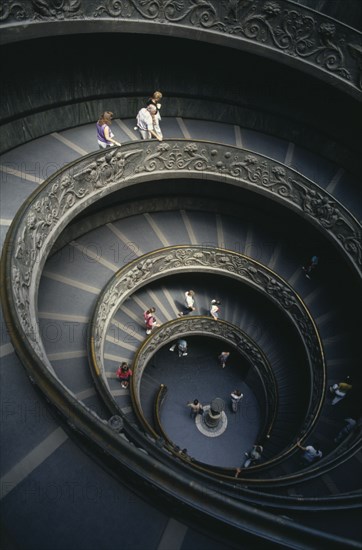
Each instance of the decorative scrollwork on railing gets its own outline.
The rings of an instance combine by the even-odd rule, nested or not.
[[[115,18],[139,24],[157,24],[157,29],[162,32],[162,25],[169,27],[173,24],[175,36],[180,26],[188,28],[191,36],[194,29],[199,37],[203,30],[213,32],[242,43],[253,43],[257,46],[288,57],[290,61],[296,60],[336,77],[349,86],[361,91],[361,54],[362,48],[361,33],[329,17],[288,0],[151,0],[64,0],[50,0],[46,2],[39,0],[19,0],[17,1],[5,1],[0,11],[0,22],[11,18],[40,22],[73,20],[78,17],[88,21]],[[205,32],[205,41],[210,38]]]
[[[36,190],[18,213],[6,236],[1,265],[2,282],[1,297],[10,336],[31,377],[68,420],[91,439],[95,432],[99,441],[103,436],[108,443],[113,436],[95,413],[76,400],[73,394],[58,380],[44,351],[37,320],[37,297],[39,281],[43,266],[57,238],[76,215],[101,198],[123,187],[154,179],[185,177],[218,179],[224,183],[231,183],[236,186],[253,188],[268,196],[286,200],[283,194],[278,194],[278,185],[271,190],[218,169],[224,167],[225,161],[239,155],[244,161],[249,152],[226,146],[204,142],[197,142],[197,151],[204,151],[200,155],[207,160],[207,169],[197,171],[197,165],[188,164],[188,168],[179,169],[177,163],[172,163],[172,169],[166,167],[152,171],[138,170],[139,165],[147,165],[147,157],[158,154],[157,144],[150,142],[136,142],[106,151],[98,151],[72,163],[52,176]],[[276,276],[265,277],[261,271],[261,266],[255,262],[252,269],[247,268],[247,260],[225,261],[225,250],[207,251],[210,262],[225,275],[225,265],[230,269],[230,275],[234,277],[234,271],[240,269],[244,280],[256,285],[268,280],[268,293],[279,296],[281,305],[291,315],[296,312],[297,304],[286,288],[286,293],[272,281],[280,282]],[[133,276],[127,279],[127,288],[131,291],[136,280],[141,281],[147,271],[154,269],[154,262],[135,262],[130,267]],[[169,257],[169,252],[165,250],[166,256],[162,259],[175,266],[184,264],[184,269],[194,268],[186,252]],[[186,141],[178,140],[165,141],[174,155],[180,152],[186,160],[191,153],[182,153]],[[284,167],[286,180],[304,182],[303,178]],[[280,165],[259,155],[255,155],[257,162],[271,168]],[[298,322],[301,327],[312,326],[301,316]],[[313,403],[320,388],[320,383],[314,385]],[[306,180],[306,184],[323,195],[323,191]],[[338,205],[343,217],[348,219],[349,213]],[[194,256],[199,266],[203,265],[202,257]],[[112,444],[122,445],[122,440],[113,440]],[[109,293],[110,304],[115,296]],[[135,464],[140,461],[136,452]],[[327,229],[320,225],[320,229],[328,233]],[[351,265],[356,266],[353,255]],[[225,186],[221,191],[225,195]],[[351,224],[356,221],[351,217]],[[317,336],[310,341],[317,341]],[[132,449],[128,453],[133,456]]]
[[[292,205],[327,231],[329,235],[342,244],[346,252],[353,257],[357,266],[362,266],[361,228],[357,221],[335,200],[327,193],[305,178],[284,166],[264,157],[244,151],[236,151],[231,148],[221,149],[210,145],[206,147],[198,143],[190,143],[181,148],[177,144],[173,147],[166,143],[156,146],[156,150],[150,150],[137,169],[137,173],[145,172],[150,173],[162,170],[179,170],[211,172],[223,176],[235,178],[247,182],[261,190],[266,190],[279,198],[284,198]]]
[[[188,2],[181,2],[177,0],[146,0],[142,2],[135,0],[122,1],[109,0],[96,9],[95,15],[107,14],[112,17],[140,17],[150,21],[166,22],[170,24],[182,24],[208,30],[212,30],[229,36],[254,42],[261,45],[266,45],[292,57],[307,61],[326,71],[333,73],[350,82],[353,76],[357,77],[355,83],[359,85],[360,72],[357,63],[350,63],[353,57],[352,51],[356,52],[361,42],[356,40],[357,34],[347,27],[320,14],[313,12],[302,6],[297,6],[286,0],[273,1],[257,0],[241,2],[237,1],[221,2],[217,0],[192,0]]]
[[[346,209],[316,185],[292,170],[260,155],[233,147],[206,142],[189,143],[182,140],[169,140],[158,144],[151,142],[135,142],[103,152],[97,152],[72,163],[62,171],[49,178],[24,208],[15,225],[9,233],[12,243],[6,268],[10,271],[7,299],[11,300],[17,322],[39,356],[45,358],[36,321],[36,288],[43,265],[52,245],[62,230],[77,213],[104,196],[125,186],[139,182],[167,178],[189,177],[220,180],[237,186],[250,188],[292,208],[311,221],[337,245],[358,273],[362,262],[360,234],[360,225]],[[230,272],[245,272],[246,277],[258,284],[258,279],[262,280],[264,275],[252,266],[244,267],[245,260],[235,258],[231,261],[226,254],[208,252],[211,257]],[[175,269],[189,261],[190,265],[206,261],[201,250],[187,260],[184,252],[165,257],[162,269],[167,270],[172,263]],[[142,268],[135,264],[123,283],[131,289],[139,280],[146,280],[148,272],[152,272],[154,259],[149,258]],[[292,307],[294,299],[285,287],[279,287],[278,281],[271,278],[268,282],[268,293],[280,297],[280,301]],[[300,327],[308,338],[303,326],[305,320],[299,319]]]
[[[261,264],[241,254],[223,249],[194,246],[176,246],[163,248],[140,257],[118,271],[105,287],[96,305],[91,325],[91,358],[96,376],[96,381],[103,385],[105,391],[109,392],[104,365],[104,347],[109,324],[116,311],[121,307],[124,300],[139,288],[159,278],[182,272],[192,271],[207,272],[217,275],[228,276],[254,287],[274,302],[285,314],[298,330],[304,345],[309,364],[309,375],[311,380],[310,393],[310,404],[307,418],[301,432],[306,431],[317,419],[325,386],[325,364],[321,342],[315,325],[306,307],[292,288],[279,276]],[[166,340],[174,337],[175,331],[179,327],[176,321],[155,335],[147,346],[147,354],[137,358],[138,368],[133,378],[136,389],[140,381],[139,377],[147,357],[161,345],[159,339]],[[182,324],[183,330],[189,327],[191,332],[194,320],[190,318]],[[227,325],[225,339],[229,338],[232,343],[235,339]],[[210,332],[220,329],[213,324]],[[256,360],[255,350],[250,351]],[[207,321],[196,321],[202,324]]]
[[[8,1],[4,0],[0,5],[0,22],[12,17],[16,20],[21,21],[25,19],[27,15],[25,8],[20,2],[16,1]]]
[[[172,476],[174,470],[161,463],[155,474],[154,461],[146,452],[142,452],[119,436],[110,426],[82,403],[62,384],[48,367],[50,363],[44,352],[37,321],[37,292],[42,269],[56,239],[77,214],[102,197],[127,185],[161,177],[163,173],[168,177],[178,177],[177,166],[171,170],[135,173],[139,161],[156,149],[153,143],[125,144],[121,150],[117,148],[106,152],[97,152],[71,164],[61,172],[54,175],[36,190],[17,215],[7,234],[3,251],[1,271],[2,283],[1,296],[10,336],[34,383],[38,385],[72,427],[119,463],[123,469],[125,463],[133,466],[129,471],[141,479],[147,475],[148,483],[156,488],[158,497],[161,492],[169,498],[174,498],[175,483],[183,489],[182,503],[197,510],[206,503],[203,486],[179,475]],[[217,516],[209,510],[210,518],[219,520],[229,516],[221,510],[226,500],[218,485],[207,490],[212,502],[213,509],[217,509]],[[213,151],[217,147],[218,153],[235,152],[234,148],[212,145]],[[234,512],[239,515],[245,512],[245,503],[241,509],[236,501]],[[242,188],[244,181],[229,175],[229,179]],[[220,174],[208,169],[205,175],[219,178]],[[152,444],[146,440],[142,444],[152,453]],[[200,172],[189,169],[189,177],[196,177]],[[288,292],[284,302],[294,308],[294,303],[289,301]],[[208,151],[210,144],[198,145]],[[182,150],[184,143],[180,141],[177,147]],[[137,267],[134,272],[137,277],[141,267]],[[275,166],[268,158],[263,160]],[[256,510],[253,505],[249,513]],[[264,193],[272,195],[269,189]],[[231,507],[231,498],[227,505]]]
[[[83,16],[82,0],[48,0],[45,2],[42,0],[31,0],[32,7],[34,12],[34,18],[43,20],[55,18],[58,19],[63,19],[79,17]]]

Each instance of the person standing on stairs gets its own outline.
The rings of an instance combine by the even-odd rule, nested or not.
[[[344,424],[343,428],[339,431],[337,435],[334,439],[334,443],[338,444],[348,436],[349,434],[361,427],[361,419],[357,420],[353,418],[346,418],[343,420]]]
[[[230,355],[230,352],[226,351],[222,351],[218,357],[219,363],[222,368],[225,368],[226,364],[227,361]]]
[[[146,324],[146,333],[147,335],[151,334],[153,327],[157,327],[161,325],[157,322],[156,316],[155,318],[154,314],[156,310],[154,307],[150,308],[144,312],[144,320]]]
[[[347,396],[348,393],[352,390],[352,386],[350,377],[348,376],[347,376],[344,381],[331,385],[329,389],[331,393],[334,397],[332,401],[332,405],[336,404]]]
[[[179,339],[178,341],[169,348],[169,352],[170,351],[174,352],[177,346],[178,356],[180,357],[189,355],[188,354],[188,346],[187,341],[183,339]]]
[[[195,311],[195,298],[194,300],[195,293],[193,290],[189,290],[184,293],[185,299],[185,305],[183,311],[179,312],[178,315],[180,317],[188,314],[192,311]]]
[[[197,414],[203,414],[203,408],[202,404],[197,400],[199,399],[194,399],[194,401],[193,402],[189,402],[188,401],[187,406],[190,407],[190,415],[192,418],[196,418]]]
[[[304,271],[305,275],[308,279],[311,279],[311,276],[317,267],[319,262],[319,260],[318,256],[314,255],[310,258],[310,259],[306,264],[306,265],[302,267],[303,271]]]
[[[259,462],[261,459],[263,451],[263,446],[257,444],[252,446],[252,448],[249,452],[245,452],[245,455],[246,459],[241,467],[238,467],[236,470],[235,477],[238,477],[241,472],[242,468],[247,468]]]
[[[216,322],[218,320],[219,316],[219,309],[220,311],[219,305],[222,303],[218,300],[214,299],[211,301],[210,308],[210,314]]]
[[[162,133],[159,126],[159,115],[157,111],[157,107],[151,103],[148,107],[144,107],[140,109],[136,117],[137,127],[140,133],[142,139],[150,139],[153,137],[159,141],[162,141],[163,139]]]
[[[148,100],[147,99],[146,106],[152,105],[151,104],[156,106],[158,114],[161,108],[161,101],[163,96],[161,92],[156,90]]]
[[[230,396],[231,398],[231,408],[234,413],[236,413],[238,408],[239,402],[242,400],[243,396],[243,395],[239,389],[235,389],[231,394]]]
[[[112,122],[113,113],[109,111],[105,111],[99,118],[97,125],[97,141],[100,149],[106,148],[114,146],[121,146],[121,143],[120,143],[114,139],[114,135],[111,130],[110,126]]]
[[[144,320],[146,324],[149,317],[153,316],[156,310],[155,307],[151,307],[145,311],[143,315],[144,315]]]
[[[161,114],[160,116],[161,102],[163,96],[161,92],[159,91],[155,91],[152,95],[147,101],[146,106],[147,109],[149,106],[156,107],[156,111],[155,114],[151,113],[153,120],[154,125],[154,129],[159,136],[163,137],[162,132],[160,128]]]
[[[128,388],[129,384],[130,377],[132,376],[132,371],[129,366],[127,362],[122,362],[120,366],[118,368],[116,372],[117,379],[118,378],[121,382],[121,387],[124,389]]]
[[[301,458],[301,464],[305,466],[311,464],[317,460],[318,460],[322,458],[323,454],[321,450],[317,450],[313,445],[308,445],[304,447],[298,442],[297,441],[297,445],[303,452],[303,454]]]

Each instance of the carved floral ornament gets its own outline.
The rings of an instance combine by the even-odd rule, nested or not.
[[[334,75],[357,89],[362,90],[361,72],[362,46],[361,33],[337,21],[288,0],[86,0],[4,0],[0,8],[0,21],[15,20],[55,21],[60,20],[117,18],[122,20],[181,26],[197,29],[198,33],[203,30],[221,34],[236,40],[242,40],[271,48],[280,53],[308,63],[318,69]]]
[[[168,140],[158,144],[151,142],[135,142],[102,152],[97,152],[72,163],[61,172],[51,177],[42,185],[9,232],[9,237],[13,243],[6,267],[9,277],[9,298],[21,327],[39,355],[44,358],[40,337],[37,330],[35,297],[37,293],[36,286],[43,266],[53,244],[63,229],[77,213],[106,195],[121,188],[138,182],[168,178],[192,177],[218,180],[238,186],[251,188],[300,212],[314,223],[325,234],[338,245],[343,253],[358,272],[362,262],[361,239],[361,227],[345,208],[319,187],[287,167],[260,155],[234,147],[205,142],[191,142],[180,140]],[[135,274],[129,275],[128,284],[133,285],[137,277],[143,277],[143,273],[147,268],[147,261],[140,273],[135,266]],[[276,284],[269,280],[270,289]],[[283,299],[288,300],[288,292]]]
[[[106,286],[97,304],[92,321],[92,357],[94,358],[96,371],[104,376],[103,350],[109,325],[114,315],[125,299],[139,288],[156,279],[175,273],[191,271],[205,271],[225,276],[233,277],[243,283],[247,283],[262,292],[278,306],[284,312],[297,328],[304,342],[310,364],[310,371],[315,373],[315,378],[318,386],[322,383],[324,376],[324,358],[318,333],[309,313],[298,296],[284,280],[264,266],[253,260],[241,254],[222,249],[193,246],[166,247],[148,254],[136,260],[118,272]]]
[[[109,327],[113,317],[124,301],[139,288],[155,280],[173,273],[203,271],[211,272],[216,275],[229,276],[255,287],[276,304],[288,317],[300,334],[307,355],[311,380],[311,400],[308,415],[302,428],[303,432],[308,430],[318,417],[325,383],[325,362],[322,347],[316,327],[307,309],[294,291],[284,280],[267,268],[241,254],[222,249],[190,246],[164,248],[139,258],[115,274],[104,289],[98,301],[92,318],[91,347],[90,359],[92,367],[97,375],[96,379],[113,400],[106,376],[104,364],[104,346]],[[144,344],[136,358],[133,380],[133,386],[136,398],[136,407],[141,408],[139,394],[141,377],[146,364],[157,350],[171,340],[191,332],[211,335],[228,341],[238,348],[258,370],[265,381],[271,376],[261,351],[253,342],[228,323],[216,322],[209,319],[191,317],[185,320],[176,320],[161,326]],[[271,394],[271,406],[276,401]]]

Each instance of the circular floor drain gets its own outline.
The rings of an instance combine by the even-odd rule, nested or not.
[[[208,437],[216,437],[222,434],[226,429],[228,421],[225,412],[221,412],[221,416],[219,425],[215,428],[210,428],[204,423],[202,415],[197,415],[195,419],[195,423],[198,430],[204,435]],[[204,415],[210,407],[209,405],[203,407]]]

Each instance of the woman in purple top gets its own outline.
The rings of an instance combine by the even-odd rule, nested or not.
[[[110,147],[116,145],[120,146],[120,143],[114,139],[114,136],[110,128],[111,122],[112,124],[112,119],[113,113],[109,111],[105,111],[100,117],[97,123],[97,138],[98,144],[100,149]]]

